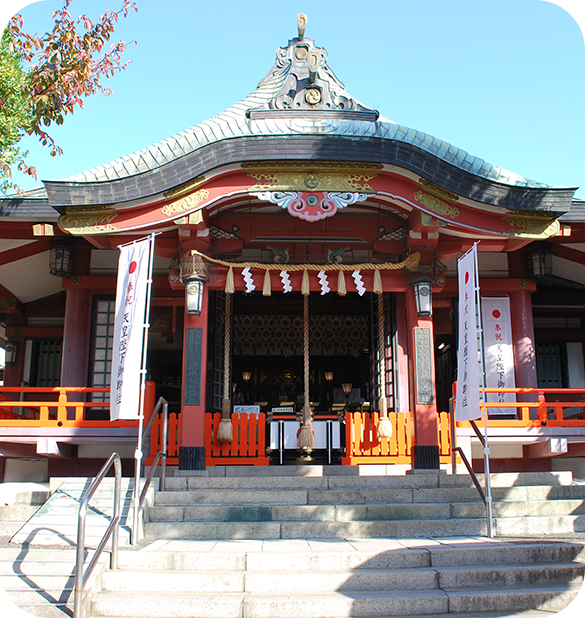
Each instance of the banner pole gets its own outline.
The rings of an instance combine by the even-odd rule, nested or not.
[[[477,241],[474,245],[474,254],[476,293],[476,304],[478,331],[480,342],[480,367],[481,377],[480,406],[484,421],[484,446],[483,444],[486,497],[486,513],[488,537],[493,539],[494,535],[493,526],[492,503],[490,472],[490,462],[489,457],[490,451],[488,441],[486,394],[486,379],[484,353],[485,354],[481,300],[479,281],[479,275],[477,255]]]
[[[134,497],[134,512],[132,532],[132,544],[136,544],[138,537],[139,505],[141,466],[143,456],[142,449],[142,437],[144,420],[145,391],[148,338],[150,324],[149,323],[152,285],[154,253],[154,243],[156,234],[152,233],[150,237],[148,275],[146,293],[146,300],[145,313],[143,323],[142,356],[140,374],[140,387],[137,446],[135,452],[135,474]]]

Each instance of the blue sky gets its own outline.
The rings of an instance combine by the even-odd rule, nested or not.
[[[529,179],[556,185],[581,187],[576,194],[585,200],[585,45],[583,35],[574,17],[555,4],[541,0],[373,0],[361,4],[351,0],[314,0],[310,3],[267,0],[201,2],[184,0],[135,0],[140,10],[117,24],[116,37],[138,42],[127,50],[125,58],[132,61],[126,71],[107,82],[113,88],[113,97],[94,96],[86,101],[85,108],[66,118],[64,126],[50,129],[65,155],[54,159],[31,138],[24,141],[41,179],[62,178],[141,149],[213,116],[250,93],[273,65],[275,50],[296,35],[296,15],[303,10],[309,16],[306,35],[328,51],[329,65],[353,96],[395,122],[426,132]],[[62,0],[42,0],[22,9],[27,31],[43,31],[51,26],[51,13]],[[71,12],[95,17],[106,8],[118,8],[118,0],[74,0]],[[573,8],[575,17],[585,18],[584,0],[557,0]],[[29,189],[41,183],[14,175],[23,188]],[[27,0],[8,0],[15,7]]]

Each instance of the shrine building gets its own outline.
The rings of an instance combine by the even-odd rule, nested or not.
[[[302,18],[296,36],[276,52],[275,63],[251,94],[214,117],[140,151],[17,196],[4,197],[0,204],[0,337],[8,355],[0,397],[13,403],[0,408],[0,459],[6,478],[22,478],[26,460],[40,476],[93,473],[114,449],[131,464],[137,433],[135,421],[109,421],[115,302],[119,246],[156,234],[147,355],[148,405],[164,396],[173,419],[168,462],[186,470],[221,464],[280,465],[317,462],[330,465],[395,464],[397,472],[449,466],[455,439],[477,471],[483,471],[482,449],[469,423],[454,424],[450,415],[456,379],[459,317],[457,260],[476,245],[483,315],[492,469],[496,471],[569,470],[585,477],[585,328],[585,202],[574,197],[576,187],[558,187],[526,179],[424,133],[393,122],[359,102],[330,68],[326,50],[305,36]],[[304,427],[312,430],[313,442],[303,449],[297,440]],[[218,439],[221,420],[231,422],[232,439]],[[376,435],[381,418],[392,423],[391,435]]]

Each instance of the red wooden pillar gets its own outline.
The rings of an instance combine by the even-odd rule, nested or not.
[[[208,286],[204,285],[201,314],[197,316],[185,314],[185,322],[183,346],[183,365],[181,417],[181,442],[179,446],[179,470],[205,470],[205,419],[206,385],[208,309]]]
[[[89,355],[89,343],[91,327],[92,299],[92,292],[87,289],[70,287],[66,291],[66,301],[63,340],[63,345],[60,382],[62,386],[74,386],[78,387],[87,386]]]
[[[537,388],[538,384],[537,377],[533,317],[531,298],[531,293],[526,290],[520,289],[509,293],[510,300],[511,322],[513,345],[516,387],[529,388]],[[508,254],[509,277],[522,278],[528,275],[526,257],[520,250]],[[536,401],[536,395],[518,394],[518,401]],[[536,411],[531,408],[531,418],[536,418]]]
[[[414,288],[409,286],[406,291],[406,307],[409,338],[409,368],[411,376],[411,408],[414,414],[414,434],[413,469],[439,469],[439,452],[436,395],[434,351],[434,333],[432,316],[426,317],[418,317],[414,293]]]
[[[522,290],[510,293],[510,303],[512,332],[514,356],[516,387],[529,388],[538,388],[537,377],[533,318],[530,292]]]

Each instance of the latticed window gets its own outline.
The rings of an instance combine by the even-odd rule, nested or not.
[[[564,373],[564,363],[566,356],[565,343],[537,343],[536,348],[537,379],[539,388],[562,388],[565,386]]]
[[[39,340],[33,342],[30,382],[30,386],[43,387],[54,387],[60,385],[60,377],[62,353],[62,340]]]
[[[110,379],[112,355],[114,333],[115,299],[102,299],[96,301],[94,313],[94,329],[92,351],[91,379],[90,377],[91,386],[105,388],[110,386]],[[95,401],[105,401],[109,398],[108,394],[95,393],[93,399]]]

